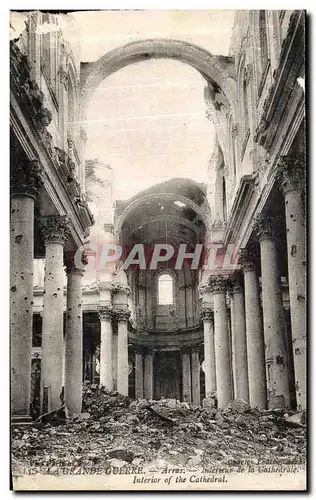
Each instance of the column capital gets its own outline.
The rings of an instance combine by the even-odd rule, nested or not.
[[[110,305],[104,305],[102,306],[98,306],[98,312],[99,318],[101,321],[104,320],[110,320],[112,319],[113,311],[113,307]]]
[[[68,252],[64,252],[64,264],[66,272],[67,275],[71,273],[80,274],[82,277],[84,273],[84,268],[82,267],[77,267],[75,261],[75,256],[76,252],[74,251],[70,251]],[[82,266],[86,265],[88,263],[87,256],[85,252],[83,252],[81,256],[81,262]]]
[[[116,309],[118,310],[113,310],[113,314],[119,323],[120,322],[127,322],[129,319],[131,314],[129,310],[127,309]]]
[[[274,238],[278,235],[281,219],[279,216],[275,217],[267,215],[260,214],[255,218],[254,225],[254,230],[258,237],[259,241],[265,238]]]
[[[305,189],[306,164],[306,160],[305,155],[298,155],[294,156],[289,155],[285,156],[281,156],[281,157],[278,163],[278,169],[276,175],[276,180],[281,190],[284,194],[292,190],[297,190],[301,191]]]
[[[136,354],[139,355],[144,355],[144,347],[139,345],[135,345],[134,348],[134,352],[136,356]]]
[[[214,317],[214,313],[211,307],[202,307],[201,314],[203,321],[208,321],[213,322]]]
[[[212,276],[209,278],[209,282],[210,290],[212,294],[225,293],[226,293],[228,282],[228,278],[225,277],[221,275],[215,275],[217,276]]]
[[[191,355],[196,354],[199,356],[200,354],[200,347],[195,345],[194,344],[191,348]]]
[[[23,161],[19,160],[11,166],[10,177],[10,187],[11,197],[30,197],[34,199],[36,198],[43,183],[41,175],[43,171],[43,167],[37,159],[30,160],[26,159]]]
[[[113,285],[111,282],[105,282],[99,281],[97,284],[97,288],[99,292],[102,291],[112,291]]]
[[[146,355],[154,356],[154,350],[150,347],[146,347],[144,346],[143,350],[143,354]]]
[[[127,295],[129,295],[131,291],[130,287],[127,285],[126,285],[119,283],[113,283],[111,287],[112,293],[124,293]]]
[[[71,230],[71,225],[69,217],[66,215],[57,215],[53,214],[55,215],[41,216],[40,226],[41,232],[43,236],[45,244],[52,243],[58,243],[64,245],[70,234]]]
[[[253,250],[249,248],[243,248],[241,249],[240,249],[238,253],[239,253],[238,263],[241,267],[244,273],[245,272],[250,271],[254,271],[256,270],[255,261],[255,256]]]
[[[230,285],[228,292],[229,296],[231,297],[236,294],[241,294],[243,293],[243,289],[242,280],[241,276],[237,275],[231,278]]]
[[[181,357],[184,355],[188,355],[190,356],[192,351],[191,348],[192,347],[181,347],[180,351]]]
[[[202,296],[204,295],[211,294],[212,292],[211,287],[209,283],[209,281],[204,281],[206,282],[201,283],[198,287],[199,294]]]

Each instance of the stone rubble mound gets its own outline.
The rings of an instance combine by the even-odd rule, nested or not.
[[[237,470],[243,462],[257,466],[261,463],[292,464],[304,464],[306,452],[306,437],[305,414],[301,412],[291,412],[280,409],[266,410],[251,409],[248,404],[240,400],[232,401],[223,411],[208,405],[204,407],[170,399],[156,401],[143,399],[133,400],[116,392],[108,391],[94,385],[85,384],[83,390],[83,413],[69,417],[67,409],[63,407],[59,410],[40,418],[29,426],[12,426],[12,470],[17,474],[26,467],[37,473],[55,473],[62,468],[70,473],[86,473],[92,467],[97,467],[99,471],[114,467],[134,466],[173,467],[193,467],[228,466]]]

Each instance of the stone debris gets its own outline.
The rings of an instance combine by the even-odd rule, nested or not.
[[[261,461],[284,463],[304,463],[306,454],[306,442],[305,415],[301,412],[251,409],[245,401],[232,401],[223,411],[211,406],[203,407],[173,400],[163,399],[156,401],[139,400],[135,401],[116,392],[108,391],[93,385],[85,385],[83,393],[83,413],[65,418],[39,418],[33,425],[12,427],[12,461],[13,473],[18,474],[24,467],[31,468],[33,472],[50,473],[61,468],[69,472],[87,473],[84,471],[94,466],[105,470],[112,466],[147,466],[158,467],[162,463],[175,467],[199,468],[226,464],[238,468],[244,460],[256,467]],[[63,409],[65,417],[68,413]]]

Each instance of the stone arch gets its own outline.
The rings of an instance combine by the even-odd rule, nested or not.
[[[102,81],[113,73],[123,68],[128,65],[138,62],[151,59],[174,59],[187,64],[191,66],[201,73],[204,78],[217,89],[221,89],[231,104],[234,102],[235,94],[235,67],[233,58],[224,56],[219,56],[213,55],[206,50],[187,42],[170,39],[150,39],[129,43],[115,49],[107,53],[95,62],[86,64],[82,71],[81,78],[82,108],[84,112],[93,93]]]
[[[188,198],[184,196],[177,193],[164,193],[156,192],[148,195],[142,196],[133,201],[124,209],[122,213],[118,218],[115,224],[114,234],[119,235],[123,225],[125,221],[134,210],[136,208],[142,205],[147,201],[157,200],[177,200],[184,203],[187,206],[196,212],[204,224],[206,229],[209,225],[209,221],[208,214],[200,207],[194,202]]]

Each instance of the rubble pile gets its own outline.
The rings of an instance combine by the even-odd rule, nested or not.
[[[39,418],[33,425],[12,427],[12,469],[17,472],[23,468],[28,467],[35,473],[54,473],[61,469],[74,473],[86,473],[92,466],[105,471],[108,467],[137,466],[150,465],[157,468],[166,466],[189,467],[207,467],[221,465],[238,468],[244,460],[256,466],[260,463],[304,463],[306,451],[306,438],[305,417],[302,412],[286,412],[282,410],[264,410],[250,409],[249,405],[242,401],[232,401],[223,411],[210,406],[203,407],[169,399],[154,401],[144,399],[135,401],[112,391],[107,391],[94,385],[85,385],[83,396],[83,413],[69,417],[66,409],[62,408],[58,413]]]

